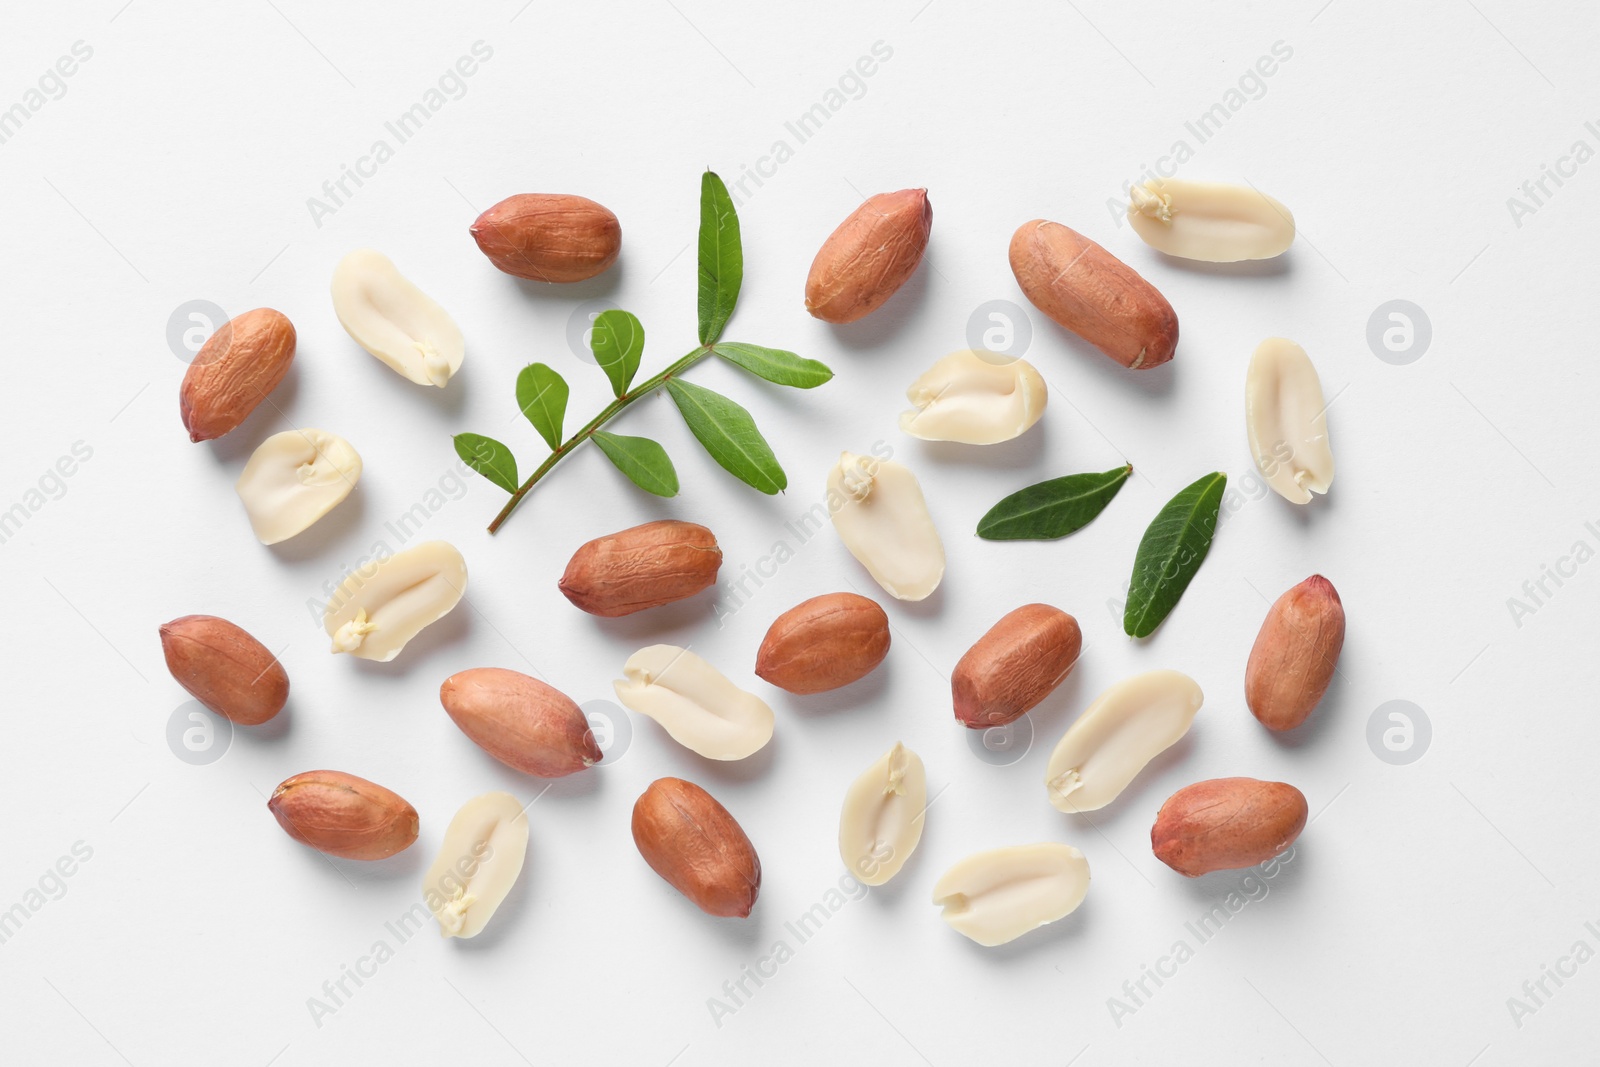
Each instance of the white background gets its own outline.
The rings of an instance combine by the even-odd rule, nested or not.
[[[97,1064],[979,1062],[1555,1063],[1590,1059],[1600,964],[1587,963],[1518,1020],[1507,1005],[1600,922],[1593,830],[1597,568],[1585,563],[1518,625],[1506,602],[1581,541],[1600,547],[1592,469],[1597,163],[1588,163],[1517,225],[1505,201],[1582,139],[1598,148],[1593,9],[1573,2],[1024,3],[744,4],[714,0],[577,5],[103,1],[12,9],[0,47],[0,109],[82,40],[94,54],[0,149],[7,350],[1,507],[23,504],[26,523],[0,547],[6,687],[1,905],[30,912],[0,949],[7,1061]],[[486,934],[471,944],[416,936],[318,1024],[309,1006],[409,908],[450,815],[471,794],[502,787],[530,801],[544,785],[500,767],[465,739],[438,706],[437,684],[457,669],[494,664],[538,674],[581,702],[605,699],[625,657],[655,640],[689,644],[775,706],[776,740],[744,765],[710,766],[640,719],[620,761],[554,785],[532,808],[528,869]],[[529,470],[544,447],[516,414],[512,380],[523,362],[546,360],[572,381],[571,426],[605,402],[606,382],[565,343],[573,308],[605,297],[643,319],[648,373],[693,347],[698,174],[709,164],[733,182],[782,138],[794,154],[741,200],[747,277],[728,337],[793,349],[831,364],[836,380],[811,394],[780,390],[716,364],[691,373],[751,408],[789,472],[789,493],[768,499],[734,482],[699,451],[665,398],[640,403],[615,428],[664,441],[684,483],[677,500],[646,498],[588,448],[559,468],[497,537],[483,532],[503,495],[478,477],[456,484],[449,434],[470,428],[507,439]],[[665,515],[712,525],[736,579],[816,500],[836,454],[882,440],[919,474],[950,553],[945,585],[923,605],[889,603],[895,646],[872,679],[828,697],[791,698],[752,677],[753,656],[770,619],[805,597],[872,583],[826,529],[740,606],[730,591],[616,622],[581,615],[555,589],[568,555],[587,538]],[[1183,342],[1169,367],[1132,375],[1032,312],[1029,358],[1050,382],[1050,411],[1025,439],[985,451],[913,442],[895,428],[906,383],[965,339],[973,309],[994,298],[1023,302],[1005,260],[1010,232],[1036,216],[1074,225],[1141,270],[1179,310]],[[1243,774],[1298,784],[1314,814],[1290,864],[1203,946],[1184,927],[1242,884],[1239,872],[1185,881],[1150,856],[1148,827],[1162,799],[1193,780]],[[333,657],[305,605],[441,482],[451,490],[418,537],[450,539],[469,560],[469,600],[387,666]],[[1252,182],[1293,207],[1301,237],[1282,262],[1259,269],[1206,269],[1162,260],[1112,219],[1105,202],[1181,138],[1195,149],[1183,177]],[[1049,747],[1106,684],[1156,666],[1192,673],[1208,695],[1192,734],[1091,823],[1053,811],[1040,785]],[[1010,767],[978,759],[950,715],[947,671],[1005,610],[1041,598],[1078,616],[1086,647],[1074,675],[1033,714],[1034,747]],[[188,698],[163,668],[156,626],[183,613],[218,613],[280,650],[295,687],[282,723],[236,734],[222,759],[195,767],[169,747],[168,722]],[[301,338],[291,376],[241,429],[214,444],[189,444],[178,418],[168,317],[190,300],[287,312]],[[703,783],[738,817],[761,853],[766,880],[748,922],[704,917],[644,866],[628,835],[634,797],[664,773]],[[927,898],[937,874],[969,851],[1032,840],[1067,840],[1088,854],[1095,884],[1077,914],[1006,948],[984,951],[944,927]],[[1275,333],[1301,341],[1323,375],[1339,472],[1331,496],[1302,511],[1250,487],[1240,399],[1248,353]],[[846,904],[803,946],[783,928],[837,883],[836,812],[847,782],[898,738],[922,753],[939,794],[920,849],[895,883]],[[818,244],[865,194],[925,184],[935,209],[931,251],[907,289],[862,325],[834,329],[804,314],[801,283]],[[1242,705],[1242,672],[1268,600],[1315,571],[1335,581],[1350,616],[1340,675],[1304,736],[1270,738]],[[407,384],[344,336],[326,294],[335,261],[370,244],[455,314],[469,341],[465,368],[443,393]],[[580,192],[614,209],[626,235],[620,267],[578,287],[524,285],[490,268],[466,233],[478,210],[522,191]],[[344,434],[367,461],[354,498],[310,533],[272,550],[255,543],[231,485],[254,445],[293,424]],[[422,812],[420,842],[383,864],[330,861],[286,838],[264,806],[279,779],[317,766],[348,770],[395,788]],[[1123,637],[1114,609],[1144,525],[1172,492],[1216,468],[1241,490],[1204,567],[1166,626],[1142,644]],[[1126,462],[1139,472],[1094,525],[1061,543],[991,544],[970,533],[987,506],[1024,483]],[[494,53],[430,121],[319,227],[306,205],[480,40]],[[1424,308],[1434,339],[1420,360],[1396,367],[1368,348],[1368,316],[1393,298]],[[1390,766],[1368,746],[1368,717],[1387,700],[1413,701],[1434,727],[1422,759]],[[878,43],[893,52],[804,145],[786,129]],[[1186,130],[1279,42],[1293,51],[1204,145]],[[795,956],[718,1026],[707,1004],[782,939]],[[1108,1003],[1183,937],[1195,954],[1129,1015]],[[27,496],[78,441],[93,452],[70,477]],[[93,855],[59,883],[45,876],[77,843]]]

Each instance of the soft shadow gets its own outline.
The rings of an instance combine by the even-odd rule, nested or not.
[[[908,893],[916,896],[919,908],[927,890],[927,885],[917,872],[926,862],[922,858],[927,850],[919,847],[914,849],[902,867],[887,883],[871,888],[867,897],[881,901],[877,906],[886,908],[899,906],[901,899]]]
[[[1023,469],[1032,467],[1044,454],[1047,443],[1047,434],[1043,420],[1026,432],[1011,440],[990,445],[974,445],[955,442],[915,439],[929,459],[942,464],[959,464],[977,467],[1008,468]]]
[[[1046,727],[1061,729],[1068,718],[1074,714],[1070,709],[1082,709],[1083,673],[1075,669],[1049,695],[1027,713],[1033,720],[1035,727],[1035,743],[1037,744],[1041,734],[1046,732]]]
[[[818,717],[831,715],[846,711],[860,710],[877,703],[889,687],[891,658],[886,657],[884,661],[861,679],[836,689],[814,694],[785,694],[781,699],[782,707],[800,717]]]
[[[475,365],[469,351],[460,371],[451,377],[444,388],[415,383],[404,377],[350,339],[346,338],[349,351],[339,357],[363,360],[368,366],[368,378],[375,395],[368,400],[368,406],[376,410],[404,412],[407,405],[419,403],[430,404],[446,415],[459,418],[467,403],[468,386],[473,377],[471,370]],[[361,452],[361,441],[351,441],[352,445]],[[507,395],[511,393],[512,385],[509,380],[506,384]]]
[[[1321,495],[1313,494],[1311,501],[1303,505],[1290,502],[1269,488],[1267,493],[1274,499],[1279,510],[1288,509],[1291,519],[1303,529],[1308,529],[1314,524],[1326,520],[1321,517],[1324,513],[1334,510],[1336,506],[1333,494]]]
[[[501,272],[502,277],[511,283],[526,297],[541,301],[556,301],[574,306],[589,301],[610,298],[621,286],[627,266],[627,257],[619,257],[616,263],[597,276],[580,282],[566,283],[553,283],[521,278]]]
[[[1347,678],[1337,670],[1328,688],[1305,722],[1293,729],[1286,731],[1275,731],[1260,727],[1283,749],[1294,750],[1317,744],[1343,719],[1341,712],[1347,693]]]
[[[1183,360],[1181,319],[1179,347],[1172,360],[1154,367],[1132,370],[1124,367],[1088,342],[1041,315],[1045,330],[1076,357],[1075,364],[1083,367],[1086,371],[1124,388],[1133,387],[1152,397],[1163,397],[1172,394],[1176,383],[1176,366]]]
[[[285,706],[276,716],[264,723],[253,726],[237,726],[235,732],[238,736],[247,737],[263,743],[272,743],[280,741],[290,734],[295,704],[295,698],[291,688],[291,695]]]
[[[1278,869],[1269,878],[1258,869],[1265,864],[1250,867],[1216,871],[1194,878],[1178,876],[1186,894],[1205,910],[1222,904],[1230,893],[1237,893],[1248,901],[1250,895],[1241,884],[1247,876],[1268,886],[1268,893],[1253,900],[1241,912],[1265,901],[1280,891],[1293,892],[1299,883],[1307,877],[1303,871],[1313,865],[1298,841],[1280,854]],[[1293,855],[1289,862],[1282,863],[1280,857],[1292,851]]]
[[[447,938],[453,945],[455,951],[470,953],[493,951],[502,941],[515,936],[515,931],[527,922],[537,899],[531,884],[539,879],[542,866],[534,855],[535,843],[530,836],[528,851],[521,872],[484,929],[473,938]]]
[[[1242,261],[1234,263],[1216,263],[1186,259],[1157,251],[1157,255],[1163,266],[1171,267],[1187,273],[1225,277],[1274,277],[1285,276],[1291,273],[1292,264],[1290,258],[1293,253],[1292,249],[1271,259]]]
[[[883,602],[885,607],[891,604],[902,610],[908,615],[920,618],[931,618],[937,616],[942,610],[945,598],[945,586],[949,578],[947,572],[935,590],[921,601],[902,600],[888,596]]]
[[[925,256],[924,261],[900,289],[883,305],[856,322],[845,324],[830,324],[829,328],[835,340],[841,347],[853,351],[863,351],[881,347],[903,329],[906,323],[914,317],[926,298],[929,276],[932,269]]]
[[[266,547],[281,563],[302,563],[321,555],[335,542],[341,539],[358,527],[366,511],[365,496],[358,483],[351,491],[350,495],[330,512],[307,529],[288,539]]]
[[[702,911],[692,902],[678,893],[674,892],[683,907],[694,913],[699,920],[717,931],[718,936],[751,952],[764,950],[772,945],[768,931],[772,928],[766,914],[767,910],[758,899],[750,915],[745,918],[712,916]]]
[[[622,643],[635,645],[659,643],[658,638],[698,625],[713,615],[719,587],[713,586],[683,600],[618,617],[593,616],[593,623],[603,634]]]
[[[605,776],[601,767],[597,765],[572,774],[552,779],[533,779],[546,783],[539,787],[547,799],[557,802],[567,802],[597,798],[602,791],[602,781]]]
[[[766,776],[775,760],[778,743],[778,730],[774,736],[762,749],[743,759],[731,761],[715,760],[699,756],[686,749],[682,750],[695,762],[699,769],[697,773],[722,784],[746,784]]]
[[[428,862],[424,849],[418,843],[413,844],[395,855],[381,860],[347,860],[331,856],[325,857],[346,879],[358,885],[364,882],[387,882],[399,878],[414,878],[423,871]]]

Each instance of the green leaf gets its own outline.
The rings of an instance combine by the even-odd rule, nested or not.
[[[519,374],[516,385],[517,400],[522,412],[554,451],[561,445],[564,416],[570,389],[560,374],[550,367],[541,363],[527,365]]]
[[[739,223],[733,203],[723,182],[715,173],[708,170],[703,174],[700,211],[698,309],[699,337],[702,344],[709,345],[718,340],[734,309],[742,281],[742,252]]]
[[[790,387],[809,389],[825,383],[833,378],[833,372],[825,365],[817,361],[801,357],[791,352],[742,343],[717,343],[712,350],[720,357],[767,381]]]
[[[988,511],[978,523],[977,536],[989,540],[1032,540],[1060,538],[1081,528],[1093,520],[1119,492],[1131,473],[1131,464],[1103,473],[1084,473],[1055,478],[1031,485],[1004,498]]]
[[[517,468],[515,458],[507,446],[492,438],[472,433],[461,433],[453,437],[454,448],[459,457],[481,475],[508,492],[515,492],[518,487]]]
[[[602,312],[594,318],[591,334],[591,346],[597,362],[610,380],[615,396],[622,397],[627,391],[639,366],[644,343],[644,331],[638,318],[629,312],[614,309]]]
[[[1125,632],[1135,638],[1148,636],[1158,627],[1175,606],[1208,553],[1215,532],[1227,476],[1218,472],[1206,475],[1182,490],[1164,506],[1148,527],[1136,554],[1124,618]]]
[[[674,497],[679,489],[677,475],[669,457],[660,444],[648,438],[618,435],[597,430],[592,436],[594,441],[615,466],[640,488],[657,496]]]
[[[667,388],[689,428],[705,449],[722,467],[749,485],[769,495],[774,495],[787,487],[786,475],[746,409],[720,394],[677,378],[667,380]]]

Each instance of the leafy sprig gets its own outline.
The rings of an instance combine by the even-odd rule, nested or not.
[[[634,387],[645,344],[645,332],[636,315],[611,309],[596,316],[590,336],[595,360],[611,384],[614,400],[570,437],[562,439],[570,387],[559,373],[544,363],[529,364],[517,376],[516,395],[519,408],[552,451],[521,483],[512,449],[494,438],[463,432],[452,439],[461,460],[512,496],[487,529],[495,533],[527,494],[556,464],[584,441],[592,440],[613,465],[641,489],[666,498],[679,492],[678,476],[664,448],[654,440],[611,433],[600,428],[640,398],[665,388],[694,436],[723,469],[761,492],[774,495],[787,487],[787,476],[747,410],[725,395],[681,379],[682,372],[712,354],[768,382],[795,388],[814,388],[832,379],[832,371],[823,364],[788,351],[720,339],[737,303],[744,270],[738,216],[723,181],[709,170],[702,177],[699,240],[698,305],[699,345],[650,379]]]

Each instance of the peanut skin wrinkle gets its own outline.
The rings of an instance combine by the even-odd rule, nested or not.
[[[1010,724],[1036,706],[1065,679],[1075,665],[1081,649],[1081,631],[1074,617],[1048,604],[1027,604],[1007,614],[964,654],[951,676],[955,718],[972,730]]]
[[[756,674],[764,680],[794,694],[812,694],[836,689],[865,677],[883,661],[891,644],[887,615],[873,600],[851,593],[834,593],[808,599],[778,617],[769,629],[757,655]]]
[[[588,613],[604,617],[619,617],[689,597],[715,584],[723,556],[713,533],[701,525],[673,520],[663,520],[640,525],[585,543],[574,553],[559,583],[560,590],[571,603]]]
[[[290,685],[286,671],[271,651],[237,625],[212,615],[187,615],[162,625],[159,629],[166,666],[180,685],[208,709],[240,725],[258,725],[275,717],[287,703]]]
[[[419,821],[415,808],[395,793],[370,781],[342,772],[322,770],[295,775],[278,785],[267,805],[288,836],[319,851],[349,859],[366,860],[382,859],[408,848],[418,837]]]
[[[189,366],[180,387],[180,415],[193,443],[223,436],[239,426],[286,375],[296,349],[296,332],[288,317],[273,309],[261,308],[244,313],[224,324],[206,341]]]
[[[582,709],[567,696],[543,682],[517,672],[499,668],[474,668],[454,674],[441,684],[440,697],[443,707],[463,733],[492,757],[521,772],[547,778],[566,776],[599,763],[603,757]]]
[[[1157,858],[1185,877],[1195,877],[1218,870],[1250,867],[1273,858],[1294,842],[1305,827],[1309,807],[1303,794],[1291,784],[1243,778],[1227,778],[1199,782],[1177,792],[1161,807],[1151,831],[1152,849]]]
[[[1284,593],[1270,608],[1251,651],[1246,670],[1246,702],[1257,719],[1272,731],[1285,731],[1299,726],[1308,719],[1324,695],[1334,675],[1345,636],[1345,615],[1341,600],[1331,581],[1315,574]]]
[[[637,801],[633,809],[632,832],[641,855],[656,873],[709,915],[746,918],[756,902],[761,882],[761,865],[752,844],[732,815],[705,790],[685,780],[669,777],[656,780]]]
[[[620,255],[621,233],[617,217],[602,205],[581,196],[562,194],[517,194],[497,203],[482,213],[469,229],[472,237],[495,268],[519,278],[550,283],[571,283],[594,277],[612,266]]]
[[[1053,321],[1076,334],[1128,369],[1145,369],[1164,363],[1173,358],[1178,340],[1178,319],[1170,304],[1148,281],[1097,243],[1063,225],[1045,220],[1033,220],[1022,225],[1014,234],[1009,249],[1010,263],[1019,285],[1029,300]]]
[[[813,317],[835,324],[847,324],[861,319],[883,305],[914,273],[926,249],[931,228],[932,208],[925,188],[878,194],[867,199],[829,236],[816,256],[809,273],[805,291],[805,307]]]

